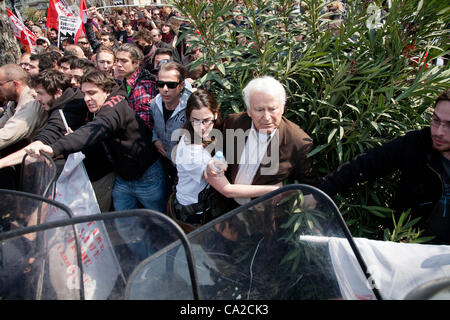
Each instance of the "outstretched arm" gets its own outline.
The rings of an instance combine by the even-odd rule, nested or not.
[[[0,159],[0,169],[5,167],[12,166],[19,164],[22,162],[23,158],[27,153],[26,149],[29,148],[36,149],[34,148],[39,148],[40,145],[44,146],[44,144],[40,141],[35,141],[27,146],[7,156]]]
[[[205,169],[204,176],[205,180],[215,189],[226,197],[229,198],[254,198],[258,197],[275,190],[281,187],[282,185],[281,183],[274,185],[251,185],[235,184],[231,184],[225,175],[217,176],[219,175],[208,175]]]
[[[26,147],[25,148],[25,152],[32,157],[39,157],[44,153],[48,154],[50,157],[53,156],[53,149],[49,146],[42,143],[40,144],[31,144]]]

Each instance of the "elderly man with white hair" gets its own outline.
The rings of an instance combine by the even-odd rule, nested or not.
[[[313,141],[300,127],[287,119],[283,116],[286,99],[286,92],[281,83],[272,77],[266,76],[251,80],[243,91],[243,98],[247,108],[246,112],[229,115],[225,121],[223,129],[227,162],[228,164],[227,175],[231,183],[238,184],[271,185],[288,180],[291,184],[295,179],[299,183],[314,184],[315,178],[312,173],[311,161],[307,156],[313,147]],[[249,199],[234,199],[241,205],[251,200]],[[209,173],[215,174],[211,168]]]

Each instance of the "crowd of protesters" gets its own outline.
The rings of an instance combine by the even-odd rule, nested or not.
[[[185,24],[171,7],[162,5],[144,8],[140,7],[120,8],[101,13],[95,6],[88,9],[88,19],[84,25],[86,34],[75,39],[62,37],[58,44],[58,29],[46,29],[46,17],[42,18],[37,25],[30,20],[24,23],[38,37],[32,53],[23,51],[18,64],[28,75],[23,82],[27,89],[24,94],[37,89],[31,88],[32,79],[40,74],[55,70],[63,74],[68,80],[71,90],[82,96],[80,80],[84,74],[95,69],[105,73],[112,77],[118,86],[123,88],[129,105],[140,118],[151,133],[156,150],[167,159],[166,149],[170,139],[170,132],[163,133],[165,124],[154,122],[150,104],[156,101],[165,106],[162,122],[167,115],[166,109],[173,113],[179,103],[182,109],[175,112],[181,115],[168,119],[170,128],[175,129],[184,125],[184,108],[189,94],[193,91],[192,82],[205,74],[206,68],[200,67],[191,71],[188,65],[199,57],[201,50],[194,48],[185,40],[178,43],[177,39],[184,28]],[[24,154],[23,144],[27,142],[33,142],[37,133],[48,121],[48,115],[41,115],[39,107],[26,117],[40,120],[27,128],[27,132],[15,135],[14,139],[9,135],[4,136],[5,146],[0,149],[3,167],[10,165]],[[2,99],[2,122],[9,120],[8,126],[0,131],[15,131],[16,122],[9,118],[14,115],[15,108],[19,110],[23,100],[17,104],[21,92],[15,92],[13,97],[4,89],[0,95]],[[184,86],[173,95],[172,87],[159,87],[157,82],[160,65],[171,62]],[[92,178],[99,176],[95,170],[90,170],[90,160],[86,159],[86,165]],[[52,103],[59,98],[47,88],[43,88],[51,97]],[[171,173],[175,167],[165,159],[163,164]],[[44,104],[39,93],[34,101],[35,105]],[[16,187],[15,183],[7,184],[3,188]],[[13,159],[11,155],[16,155],[13,161],[6,164],[5,159]],[[114,208],[107,203],[103,209],[107,210]],[[60,87],[61,91],[65,92],[66,87]],[[169,188],[173,187],[173,182],[169,182]],[[3,66],[9,70],[13,66]],[[2,181],[15,181],[9,178]],[[164,98],[155,100],[156,96]],[[81,113],[88,111],[86,107]],[[19,111],[15,116],[21,116]],[[159,134],[162,138],[156,139]]]
[[[0,189],[14,189],[18,188],[18,165],[26,154],[38,157],[42,152],[51,155],[61,169],[68,154],[82,150],[86,157],[84,162],[102,212],[140,208],[146,208],[167,213],[188,231],[226,211],[276,189],[288,178],[307,184],[318,185],[332,193],[338,192],[337,182],[330,178],[320,184],[314,173],[308,153],[313,149],[312,138],[297,125],[283,117],[286,95],[284,88],[276,79],[268,76],[254,79],[243,89],[243,97],[247,110],[223,119],[214,96],[206,90],[195,87],[195,81],[207,73],[209,67],[201,64],[193,69],[189,66],[202,56],[202,52],[192,39],[198,36],[170,6],[116,9],[102,14],[95,6],[87,10],[88,18],[85,24],[86,35],[76,39],[68,38],[58,43],[58,30],[46,28],[44,19],[38,26],[28,20],[27,25],[38,37],[34,53],[22,53],[19,64],[9,64],[0,67],[0,95],[4,100],[4,111],[0,121]],[[241,148],[235,145],[234,159],[226,159],[230,163],[224,177],[211,166],[217,140],[212,132],[241,129],[249,133]],[[143,228],[138,218],[123,218],[116,221],[116,229],[124,239],[130,239]],[[155,250],[150,239],[145,239],[129,248],[142,259]],[[343,11],[342,3],[336,1],[328,8],[334,12]],[[209,211],[212,197],[215,205],[224,204],[222,209]],[[268,164],[266,160],[268,153],[279,156]],[[176,140],[172,136],[180,129],[186,130]],[[214,195],[209,191],[211,186],[217,191]],[[56,110],[63,110],[64,118]],[[440,226],[449,225],[447,219]],[[203,203],[204,196],[211,198]],[[228,202],[223,198],[235,198]]]
[[[258,154],[254,161],[244,166],[229,166],[233,176],[225,176],[207,167],[216,151],[216,138],[211,132],[222,129],[222,117],[213,94],[201,88],[193,87],[194,81],[207,73],[208,66],[201,65],[192,69],[190,65],[202,56],[202,50],[191,40],[198,36],[169,6],[144,9],[118,9],[104,15],[95,7],[88,9],[85,27],[86,34],[75,39],[66,38],[58,43],[58,29],[45,30],[45,20],[39,27],[27,22],[27,26],[39,36],[33,53],[23,52],[19,64],[8,64],[0,67],[0,94],[8,102],[2,120],[0,135],[6,141],[0,151],[1,189],[15,189],[19,188],[20,164],[25,155],[36,156],[45,153],[54,157],[58,170],[62,170],[68,154],[81,151],[85,154],[84,164],[102,212],[146,208],[166,213],[188,231],[242,203],[278,188],[289,177],[311,183],[312,169],[306,156],[313,142],[303,130],[283,117],[285,98],[284,88],[277,80],[270,77],[262,77],[244,93],[250,100],[247,107],[257,102],[259,108],[251,113],[239,113],[235,126],[252,132],[250,141],[244,149],[246,156]],[[115,220],[115,228],[122,238],[130,243],[129,248],[141,260],[155,250],[154,239],[143,239],[138,243],[131,241],[145,227],[138,218],[124,218]],[[293,140],[279,147],[284,156],[277,160],[277,169],[266,177],[258,168],[271,141],[276,141],[276,146],[287,139]],[[211,147],[200,152],[205,157],[185,160],[180,150],[196,155],[203,144]],[[253,153],[262,135],[268,137],[259,152]],[[174,139],[174,134],[182,128],[187,134]],[[281,137],[275,134],[281,125]],[[233,197],[236,201],[221,201]],[[215,207],[212,211],[209,205],[212,201]]]

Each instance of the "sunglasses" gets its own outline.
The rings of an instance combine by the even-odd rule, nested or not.
[[[168,82],[157,80],[156,83],[157,87],[160,88],[164,88],[164,87],[166,84],[169,89],[173,89],[177,87],[180,83],[181,82],[169,81]]]
[[[86,45],[90,43],[88,42],[78,42],[78,44],[82,45]]]

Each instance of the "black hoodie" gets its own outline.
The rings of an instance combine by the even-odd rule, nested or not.
[[[82,92],[79,89],[67,88],[63,93],[61,97],[55,100],[49,111],[49,116],[46,124],[33,140],[34,141],[38,140],[41,141],[45,144],[52,144],[67,133],[67,132],[60,114],[58,110],[62,109],[69,127],[74,131],[86,123],[89,111],[84,100]]]
[[[98,113],[95,115],[94,119],[71,134],[63,137],[50,145],[52,148],[55,156],[62,154],[66,154],[76,152],[99,142],[104,141],[112,160],[113,164],[114,170],[118,176],[125,180],[136,180],[140,178],[150,165],[152,165],[158,158],[158,154],[154,148],[151,137],[151,133],[142,120],[128,104],[126,97],[126,92],[116,87],[108,97]]]
[[[65,135],[67,132],[59,110],[62,109],[66,120],[69,127],[74,131],[87,123],[90,114],[83,97],[82,90],[71,88],[65,90],[60,98],[56,99],[49,111],[49,117],[46,124],[33,140],[37,140],[41,141],[45,144],[52,144]],[[96,181],[112,171],[112,165],[109,163],[101,144],[98,144],[81,150],[85,155],[84,164],[89,177],[91,181]]]

